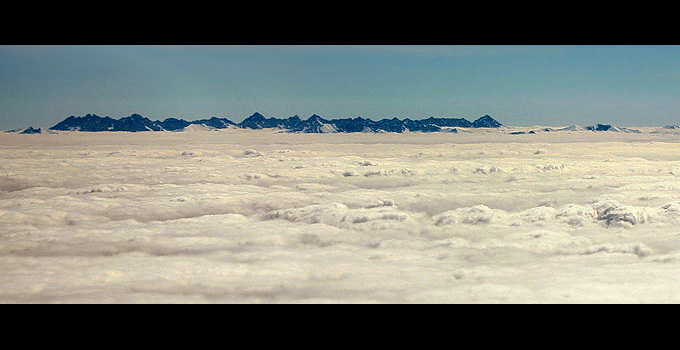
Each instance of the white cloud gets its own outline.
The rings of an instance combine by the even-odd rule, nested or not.
[[[69,132],[53,135],[4,135],[0,145],[0,268],[3,272],[0,288],[0,302],[357,302],[677,302],[680,288],[677,272],[680,218],[675,170],[677,134],[565,132],[523,135],[478,132],[454,134],[294,134],[232,129],[212,132],[106,133]]]

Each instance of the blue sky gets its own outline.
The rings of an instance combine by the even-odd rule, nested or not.
[[[488,114],[507,125],[561,125],[607,123],[625,126],[660,126],[680,123],[680,46],[399,46],[201,46],[135,45],[77,46],[0,46],[0,130],[33,126],[52,126],[70,115],[81,116],[89,113],[117,118],[137,113],[154,120],[172,117],[190,120],[218,116],[238,122],[255,112],[282,118],[294,115],[306,118],[315,113],[327,118],[368,117],[373,119],[390,118],[464,117],[470,120]]]

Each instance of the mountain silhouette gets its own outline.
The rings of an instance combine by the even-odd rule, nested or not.
[[[393,118],[389,119],[385,118],[377,121],[363,117],[336,119],[326,119],[316,114],[303,121],[298,115],[283,119],[273,117],[267,118],[260,113],[256,112],[239,123],[235,123],[229,119],[214,117],[192,121],[175,118],[168,118],[162,121],[153,121],[138,114],[134,114],[118,119],[90,114],[81,117],[71,116],[53,126],[50,130],[67,130],[92,132],[113,131],[139,132],[144,131],[179,131],[193,124],[202,125],[218,129],[233,127],[249,129],[261,129],[276,128],[296,133],[332,133],[341,132],[345,133],[364,132],[436,132],[448,127],[471,128],[497,128],[503,125],[488,115],[486,115],[472,122],[464,118],[437,118],[431,117],[419,120]]]

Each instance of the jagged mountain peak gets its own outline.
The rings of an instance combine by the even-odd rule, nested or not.
[[[20,132],[20,134],[38,134],[42,133],[42,128],[38,127],[39,128],[33,128],[31,125],[30,127]]]
[[[317,114],[314,114],[308,118],[308,121],[321,121],[326,120]]]
[[[473,122],[472,123],[472,127],[479,128],[495,128],[500,127],[503,125],[497,121],[489,115],[485,115],[485,116],[479,118]]]

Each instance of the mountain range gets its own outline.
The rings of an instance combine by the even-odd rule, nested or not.
[[[79,117],[71,116],[49,128],[42,127],[10,130],[5,131],[23,134],[33,134],[56,133],[60,131],[85,131],[89,132],[120,131],[133,132],[150,131],[212,130],[229,128],[250,129],[278,129],[284,132],[299,133],[345,133],[366,132],[370,133],[391,132],[436,132],[441,131],[457,133],[460,128],[499,128],[504,126],[488,114],[471,122],[464,118],[429,118],[417,120],[392,118],[375,121],[369,118],[362,117],[338,119],[327,119],[315,114],[305,120],[296,115],[283,119],[273,117],[267,118],[256,112],[239,123],[223,118],[214,117],[191,121],[175,118],[155,121],[137,114],[117,119],[89,114]],[[560,128],[548,127],[535,127],[525,130],[513,128],[504,128],[502,132],[510,134],[534,134],[538,132],[577,131],[642,133],[639,130],[607,124],[598,124],[594,126],[574,125]],[[667,125],[662,129],[673,129],[666,131],[650,131],[654,133],[668,133],[680,128],[678,125]]]
[[[267,118],[256,112],[239,123],[235,123],[228,119],[215,117],[192,121],[174,118],[168,118],[162,121],[153,121],[138,114],[117,119],[89,114],[81,117],[71,116],[48,129],[53,130],[70,130],[96,132],[109,131],[126,131],[130,132],[149,131],[179,131],[191,125],[201,125],[209,128],[222,129],[232,127],[254,129],[276,128],[296,133],[375,132],[402,132],[409,131],[432,132],[442,131],[442,127],[483,128],[497,128],[503,125],[488,115],[486,115],[472,122],[464,118],[430,118],[418,120],[392,118],[376,121],[362,117],[339,119],[325,119],[315,114],[305,120],[296,115],[288,118],[282,119],[273,117]]]

